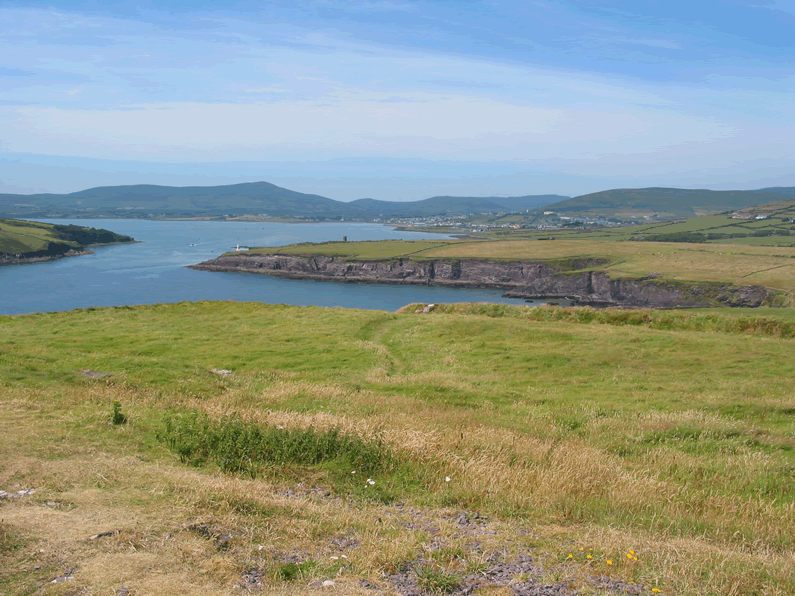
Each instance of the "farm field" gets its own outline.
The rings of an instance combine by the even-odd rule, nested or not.
[[[35,222],[24,222],[31,225],[20,226],[16,220],[0,219],[0,252],[6,253],[17,252],[25,252],[39,250],[46,248],[49,241],[56,240],[52,234],[51,227],[44,224],[35,225]]]
[[[133,238],[108,231],[78,226],[69,226],[4,218],[0,218],[0,257],[16,255],[31,256],[53,256],[60,255],[70,250],[81,250],[93,244],[119,242],[132,242]]]
[[[315,594],[325,580],[346,594],[394,594],[407,574],[430,594],[456,588],[467,576],[481,577],[498,560],[529,556],[542,571],[521,572],[511,581],[577,588],[584,594],[623,593],[643,587],[646,593],[710,595],[791,594],[795,589],[795,401],[793,397],[795,322],[768,309],[753,312],[604,310],[468,305],[409,306],[397,313],[220,302],[199,302],[0,317],[0,488],[16,497],[0,499],[0,593],[9,594],[115,593],[226,594],[250,588],[273,594]],[[268,436],[286,445],[316,445],[312,461],[275,449]],[[504,594],[510,588],[482,585],[473,594]]]
[[[284,254],[304,256],[318,255],[368,259],[388,259],[412,255],[418,252],[456,242],[455,240],[390,240],[388,241],[330,242],[322,243],[303,243],[277,247],[259,247],[248,250],[243,254]],[[227,255],[236,254],[230,251]]]
[[[688,281],[715,281],[748,284],[757,283],[789,292],[795,291],[795,248],[650,242],[636,243],[632,242],[532,241],[507,241],[460,243],[427,250],[416,254],[414,258],[487,258],[505,260],[557,259],[588,256],[608,258],[612,261],[602,268],[614,277],[639,276],[657,273],[666,278]]]
[[[320,244],[304,244],[256,249],[243,254],[285,254],[303,256],[318,254],[344,257],[353,260],[372,260],[410,258],[419,260],[440,259],[478,259],[548,261],[553,265],[556,260],[578,258],[596,258],[607,259],[608,263],[598,268],[609,273],[614,278],[647,276],[653,273],[663,278],[689,282],[717,282],[744,285],[759,284],[782,291],[791,296],[795,288],[795,247],[760,246],[748,244],[708,244],[649,242],[623,242],[591,240],[564,240],[546,241],[516,239],[512,240],[392,241],[382,241],[349,243],[335,242]]]
[[[734,214],[705,215],[684,219],[644,222],[640,217],[637,225],[614,227],[559,227],[538,229],[537,224],[544,221],[538,214],[510,215],[495,217],[473,216],[471,221],[489,229],[476,235],[486,239],[530,239],[636,241],[716,242],[733,243],[738,240],[750,240],[750,243],[777,246],[795,246],[795,201],[788,200],[762,204],[741,210]],[[501,224],[520,223],[527,227],[521,229],[500,228]],[[439,228],[429,227],[425,231],[439,231]],[[449,232],[456,232],[455,228],[450,228]],[[580,218],[585,221],[589,218]]]

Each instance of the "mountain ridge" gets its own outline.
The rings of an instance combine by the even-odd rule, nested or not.
[[[491,196],[481,197],[440,195],[416,201],[383,201],[371,198],[344,202],[317,195],[290,190],[264,181],[228,185],[179,187],[147,184],[96,187],[65,194],[46,193],[26,195],[0,194],[0,215],[15,217],[51,215],[64,217],[110,215],[140,216],[147,215],[195,215],[216,216],[232,214],[263,214],[280,217],[375,219],[381,218],[451,216],[486,213],[533,211],[542,208],[563,214],[598,215],[627,217],[657,213],[672,219],[742,209],[769,202],[795,197],[795,187],[771,187],[753,190],[734,190],[684,189],[668,187],[630,188],[611,189],[572,197],[551,194],[504,197]]]
[[[545,206],[550,210],[561,213],[601,214],[611,216],[625,214],[666,213],[673,217],[690,217],[711,213],[717,213],[745,208],[769,202],[780,201],[784,197],[795,198],[795,187],[776,187],[746,191],[734,190],[717,191],[706,189],[683,189],[667,187],[650,187],[646,188],[635,188],[613,189],[578,196]]]
[[[0,194],[0,213],[16,216],[32,213],[23,205],[31,205],[38,210],[59,210],[78,213],[121,211],[155,213],[204,213],[208,214],[251,213],[285,216],[363,217],[418,217],[448,214],[459,215],[475,212],[488,212],[517,210],[526,211],[567,197],[559,195],[529,195],[521,197],[459,197],[443,196],[409,202],[383,201],[372,199],[361,199],[349,202],[338,201],[318,195],[298,192],[263,181],[230,185],[178,187],[146,184],[97,187],[66,194],[38,194],[30,195]]]

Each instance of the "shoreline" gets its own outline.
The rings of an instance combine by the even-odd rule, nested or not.
[[[63,258],[79,256],[91,254],[96,254],[92,251],[87,249],[86,250],[76,251],[68,251],[62,254],[49,256],[12,258],[0,257],[0,266],[9,265],[16,265],[51,261],[58,260]]]
[[[0,256],[0,266],[25,264],[58,260],[64,258],[95,254],[95,253],[87,247],[97,247],[132,244],[143,243],[143,241],[133,241],[129,242],[98,243],[86,245],[83,250],[78,250],[74,249],[58,255],[54,255],[34,257],[15,257],[9,258],[6,256]]]
[[[531,300],[565,298],[575,305],[630,308],[691,308],[715,306],[750,307],[769,306],[776,303],[776,292],[760,285],[740,286],[728,283],[680,282],[650,276],[631,279],[615,279],[585,262],[581,270],[558,272],[543,261],[516,261],[508,262],[477,259],[415,261],[408,258],[392,260],[356,261],[341,257],[271,254],[267,255],[238,255],[222,256],[187,267],[194,270],[262,274],[291,279],[348,283],[441,286],[459,288],[483,288],[505,290],[504,297]]]

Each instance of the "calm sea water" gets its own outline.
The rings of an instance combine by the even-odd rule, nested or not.
[[[129,235],[143,243],[93,248],[95,254],[38,263],[0,267],[0,315],[69,310],[79,308],[208,300],[251,301],[297,305],[338,306],[353,308],[395,310],[410,303],[490,302],[524,304],[522,300],[501,298],[501,291],[400,285],[350,284],[279,279],[265,275],[195,271],[184,267],[215,257],[237,246],[275,246],[307,241],[356,240],[445,238],[444,235],[397,231],[390,227],[372,224],[279,224],[275,223],[123,220],[47,220],[40,221],[91,226]]]

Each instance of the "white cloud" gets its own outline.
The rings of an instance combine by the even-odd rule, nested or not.
[[[759,7],[763,8],[767,8],[784,12],[795,14],[795,1],[791,0],[774,0],[773,2]]]
[[[375,94],[365,97],[349,97],[325,101],[290,101],[244,105],[176,103],[108,110],[70,110],[52,107],[19,106],[2,108],[0,114],[6,117],[4,144],[7,151],[36,153],[46,147],[49,153],[95,157],[146,158],[153,155],[174,159],[183,156],[198,159],[221,154],[230,159],[273,159],[283,155],[325,157],[340,155],[513,160],[564,158],[588,159],[600,156],[645,153],[693,142],[713,142],[736,134],[732,128],[718,123],[683,116],[664,110],[558,110],[465,97],[397,96],[386,102]]]
[[[497,161],[546,164],[596,176],[629,168],[637,175],[716,166],[719,159],[735,163],[749,157],[772,159],[782,154],[779,134],[794,132],[777,123],[795,121],[795,109],[788,94],[762,87],[747,77],[712,76],[706,84],[657,82],[517,62],[391,47],[352,39],[337,31],[197,15],[185,29],[136,21],[35,10],[0,9],[0,23],[6,34],[4,59],[9,67],[39,73],[34,77],[18,77],[0,93],[0,149],[5,151],[117,159],[188,161],[227,160],[301,160],[364,157]],[[617,33],[605,41],[677,49],[675,41]],[[410,3],[373,2],[370,10],[409,10]]]

